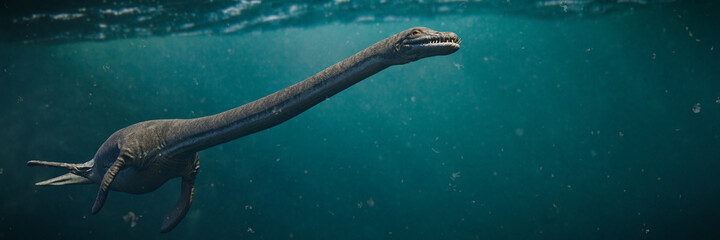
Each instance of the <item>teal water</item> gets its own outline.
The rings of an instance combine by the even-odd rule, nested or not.
[[[231,35],[171,36],[46,44],[0,43],[0,187],[0,239],[676,239],[719,239],[720,217],[720,49],[717,4],[685,3],[665,4],[587,17],[546,18],[498,13],[434,16],[382,22],[334,22],[297,27],[280,27]],[[29,159],[85,163],[115,130],[140,121],[165,118],[193,118],[217,113],[254,100],[302,80],[388,36],[415,25],[456,32],[462,39],[461,49],[454,54],[388,68],[281,125],[201,152],[193,205],[184,220],[169,234],[158,234],[160,223],[179,195],[179,182],[176,178],[155,191],[141,196],[112,191],[103,209],[96,215],[89,214],[98,186],[34,187],[33,183],[59,175],[62,170],[24,166]]]

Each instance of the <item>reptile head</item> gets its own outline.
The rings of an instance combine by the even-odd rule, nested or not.
[[[438,32],[428,28],[422,27],[415,27],[399,33],[395,36],[394,50],[402,61],[402,63],[406,63],[418,60],[422,58],[441,55],[447,55],[456,52],[460,47],[460,39],[454,32]]]

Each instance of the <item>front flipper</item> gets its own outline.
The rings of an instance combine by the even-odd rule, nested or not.
[[[120,154],[116,160],[113,164],[108,170],[105,174],[101,183],[100,184],[99,191],[94,204],[92,208],[92,214],[96,214],[102,207],[104,203],[108,193],[110,185],[119,171],[121,167],[125,164],[125,159],[123,154]]]
[[[194,185],[195,175],[191,178],[187,178],[183,177],[181,184],[181,194],[179,199],[176,204],[170,212],[168,212],[164,218],[160,231],[162,233],[166,233],[170,231],[179,224],[179,223],[184,217],[190,208],[194,191]]]
[[[170,231],[179,224],[179,223],[184,217],[188,211],[191,205],[194,192],[194,182],[197,174],[199,170],[199,159],[197,153],[193,154],[195,155],[191,155],[193,163],[187,170],[186,174],[182,177],[181,184],[181,193],[179,199],[171,211],[168,212],[164,218],[160,231],[162,233],[166,233]]]

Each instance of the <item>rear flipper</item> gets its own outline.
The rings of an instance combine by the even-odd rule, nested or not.
[[[54,178],[39,182],[34,185],[39,186],[55,186],[77,184],[84,184],[93,183],[86,177],[91,170],[94,163],[93,160],[80,164],[69,163],[53,162],[41,161],[35,160],[27,161],[27,165],[33,167],[48,167],[65,168],[71,172]]]

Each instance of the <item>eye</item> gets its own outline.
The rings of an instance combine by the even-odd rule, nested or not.
[[[413,36],[413,37],[418,35],[420,32],[419,30],[413,30],[413,33],[412,31],[411,36]]]

